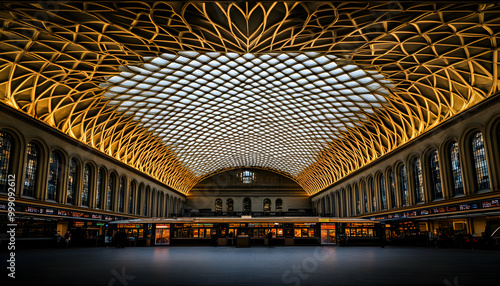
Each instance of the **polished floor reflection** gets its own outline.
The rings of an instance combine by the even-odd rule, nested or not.
[[[38,285],[181,285],[447,285],[498,285],[498,271],[500,264],[500,252],[496,251],[428,248],[372,247],[321,247],[279,247],[271,248],[261,247],[243,248],[221,247],[143,247],[118,249],[114,248],[86,248],[19,250],[16,254],[16,283],[34,282]]]

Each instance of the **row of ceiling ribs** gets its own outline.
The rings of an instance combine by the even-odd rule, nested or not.
[[[332,2],[203,3],[199,2],[49,2],[31,3],[2,2],[0,12],[0,100],[161,181],[179,192],[186,193],[198,182],[211,174],[236,167],[256,167],[281,173],[295,180],[312,196],[352,172],[423,133],[445,120],[498,92],[498,47],[500,24],[500,4],[469,4],[400,2],[394,1],[368,3]],[[213,64],[203,63],[210,78],[196,90],[206,92],[188,94],[189,88],[201,81],[198,77],[185,84],[168,81],[162,90],[146,97],[151,90],[144,80],[136,80],[145,70],[171,68],[154,80],[167,80],[177,71],[183,81],[201,71],[193,63],[202,62],[206,55]],[[253,85],[249,82],[267,69],[252,74],[252,70],[272,60],[268,70],[281,64],[284,76],[273,81],[262,75],[260,84]],[[224,83],[239,80],[233,100],[222,96],[232,95]],[[222,72],[226,62],[234,63],[233,74]],[[358,89],[371,90],[374,98],[363,97]],[[304,81],[305,90],[291,84],[298,79]],[[132,90],[141,91],[133,97]]]

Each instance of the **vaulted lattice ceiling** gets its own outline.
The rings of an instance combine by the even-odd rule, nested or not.
[[[32,3],[3,2],[0,11],[0,100],[64,132],[77,139],[146,173],[183,193],[207,176],[230,168],[253,167],[276,171],[295,179],[310,195],[318,192],[341,178],[423,133],[445,120],[498,92],[498,50],[500,26],[500,4],[470,4],[402,2],[254,2],[248,3],[124,1],[107,2],[37,1]]]

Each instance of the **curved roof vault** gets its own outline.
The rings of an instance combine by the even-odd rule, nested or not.
[[[28,114],[103,152],[161,181],[179,192],[186,193],[198,182],[212,174],[233,168],[252,167],[275,171],[294,179],[312,196],[350,173],[431,129],[436,125],[498,92],[498,63],[500,36],[500,4],[403,1],[265,2],[78,1],[18,3],[2,1],[0,12],[0,101]]]

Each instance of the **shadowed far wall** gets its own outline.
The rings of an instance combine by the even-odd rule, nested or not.
[[[271,203],[271,212],[276,211],[276,200],[280,198],[283,202],[283,212],[300,209],[311,209],[309,196],[297,183],[286,177],[276,173],[257,169],[246,168],[244,169],[234,169],[214,175],[197,184],[188,194],[185,209],[198,210],[208,210],[215,211],[215,200],[219,198],[222,200],[222,211],[227,212],[227,200],[232,198],[233,202],[234,212],[243,212],[243,200],[248,197],[251,201],[251,212],[262,212],[264,209],[263,203],[265,199],[270,199]]]

